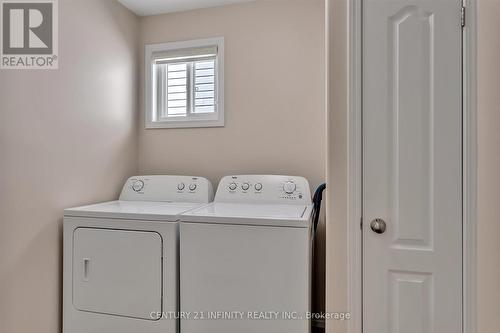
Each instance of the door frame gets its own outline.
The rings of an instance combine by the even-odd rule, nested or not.
[[[348,333],[362,333],[363,329],[362,296],[363,282],[362,247],[362,158],[362,27],[362,0],[353,0],[349,2],[348,15],[348,60],[349,64],[348,73],[349,102],[348,113],[348,204],[347,257],[348,305],[351,315],[351,319],[348,323]],[[466,11],[466,22],[463,32],[463,255],[463,328],[462,333],[477,333],[476,310],[476,272],[477,186],[477,69],[476,65],[477,51],[476,39],[477,33],[477,0],[462,0]]]

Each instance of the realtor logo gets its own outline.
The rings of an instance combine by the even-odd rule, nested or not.
[[[0,68],[5,69],[58,69],[57,43],[57,0],[33,0],[29,1],[19,0],[0,0],[1,38],[1,51]]]

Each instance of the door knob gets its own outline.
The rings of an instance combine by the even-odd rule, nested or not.
[[[383,234],[386,230],[386,222],[383,220],[379,218],[375,218],[370,224],[371,230],[378,234]]]

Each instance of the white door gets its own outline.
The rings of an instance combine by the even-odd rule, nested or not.
[[[149,315],[153,312],[162,312],[162,238],[158,233],[153,232],[85,228],[78,228],[74,231],[73,264],[73,304],[77,310],[110,315],[150,320],[155,320]]]
[[[460,333],[462,328],[462,89],[461,0],[363,0],[363,233],[363,333]]]

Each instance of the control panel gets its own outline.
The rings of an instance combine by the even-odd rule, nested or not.
[[[211,183],[208,179],[202,177],[186,176],[153,175],[155,176],[136,176],[128,179],[123,188],[120,196],[120,200],[129,201],[137,201],[186,202],[207,203],[213,201],[213,187]]]
[[[292,176],[262,175],[235,175],[225,177],[220,181],[215,198],[214,202],[231,202],[254,203],[307,204],[311,204],[311,195],[309,183],[305,178]]]

